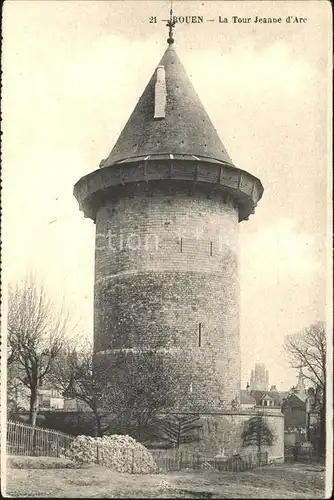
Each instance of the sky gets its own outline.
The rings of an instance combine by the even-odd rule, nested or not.
[[[265,363],[270,372],[270,383],[283,390],[296,382],[296,373],[290,369],[282,345],[285,335],[294,333],[316,321],[325,319],[328,302],[328,273],[330,181],[331,12],[329,2],[319,1],[198,2],[173,1],[175,15],[201,15],[216,22],[199,24],[177,24],[175,32],[175,47],[207,111],[235,165],[260,178],[264,186],[264,194],[254,215],[240,225],[240,254],[242,385],[246,384],[255,361]],[[167,28],[161,20],[167,18],[170,4],[162,1],[52,1],[6,0],[3,11],[3,87],[2,91],[3,167],[3,255],[4,283],[18,281],[31,271],[41,278],[56,303],[64,298],[83,336],[91,338],[93,333],[94,223],[80,212],[73,194],[73,186],[79,178],[98,168],[101,159],[107,157],[166,48]],[[282,17],[281,24],[232,23],[232,16],[256,17]],[[286,24],[287,15],[308,18],[305,23]],[[229,23],[217,23],[218,15],[229,18]],[[149,23],[150,16],[157,16],[158,23]]]

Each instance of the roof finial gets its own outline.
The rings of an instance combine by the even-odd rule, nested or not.
[[[173,11],[172,0],[171,0],[170,17],[166,25],[167,26],[169,27],[169,36],[167,40],[167,43],[170,45],[174,43],[173,33],[173,29],[177,21],[173,20]]]

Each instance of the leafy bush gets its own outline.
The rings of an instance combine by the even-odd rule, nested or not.
[[[259,412],[256,416],[252,417],[245,422],[241,437],[242,441],[242,446],[245,447],[255,445],[257,448],[259,454],[263,446],[271,446],[273,443],[275,438],[273,433],[270,428],[263,414],[264,413]]]
[[[94,417],[92,413],[88,411],[84,412],[66,412],[52,411],[50,412],[45,412],[45,419],[43,426],[48,428],[57,430],[73,436],[84,435],[82,434],[88,435],[95,436],[95,426]]]
[[[65,455],[76,463],[98,463],[118,472],[135,473],[152,473],[157,471],[157,467],[151,453],[142,445],[129,436],[119,435],[113,435],[95,438],[88,436],[79,436],[72,442],[71,447]]]

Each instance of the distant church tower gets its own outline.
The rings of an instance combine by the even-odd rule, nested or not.
[[[302,368],[299,369],[298,378],[298,382],[294,392],[302,401],[306,401],[307,396],[307,392],[305,387],[304,376],[302,370]]]
[[[75,185],[74,194],[84,215],[92,219],[96,225],[94,308],[94,348],[96,356],[109,356],[111,360],[119,348],[134,349],[139,346],[163,345],[166,352],[172,353],[189,386],[187,374],[191,373],[189,397],[181,402],[184,409],[191,411],[198,405],[208,413],[229,408],[238,398],[241,385],[239,335],[238,223],[247,220],[262,196],[263,188],[259,179],[234,165],[219,137],[191,83],[177,55],[170,35],[167,48],[109,156],[101,162],[100,168],[81,178]],[[111,250],[106,243],[109,238],[113,244]]]
[[[266,371],[266,367],[265,364],[261,363],[256,363],[254,369],[252,369],[251,374],[250,389],[253,390],[258,390],[265,391],[269,390],[269,373],[267,369]]]

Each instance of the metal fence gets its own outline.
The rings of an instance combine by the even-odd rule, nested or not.
[[[150,450],[157,465],[159,471],[179,471],[183,469],[196,470],[203,470],[208,469],[233,472],[240,472],[253,469],[259,466],[268,465],[268,452],[243,455],[235,455],[227,457],[213,458],[209,458],[202,454],[176,450]]]
[[[325,455],[312,447],[306,447],[301,443],[296,443],[294,446],[290,445],[285,445],[284,450],[284,458],[285,462],[318,462],[323,463],[325,460]]]
[[[57,431],[34,426],[28,424],[11,421],[7,421],[7,434],[6,439],[7,455],[43,456],[55,457],[59,457],[63,456],[70,446],[75,437]]]
[[[241,472],[254,469],[260,466],[268,465],[268,453],[266,452],[215,458],[209,458],[202,454],[177,449],[161,450],[150,450],[157,468],[156,473],[165,473],[186,470],[216,470],[230,472]],[[129,449],[125,449],[118,458],[123,465],[121,467],[124,472],[135,473],[141,470],[141,472],[149,472],[146,467],[147,457],[147,451]],[[88,460],[101,465],[105,465],[105,459],[103,446],[96,444],[96,449],[87,454]],[[108,462],[110,457],[105,457]]]
[[[243,455],[235,455],[227,457],[209,458],[202,454],[177,449],[161,450],[150,450],[157,467],[157,472],[170,472],[183,470],[187,469],[192,470],[202,470],[209,469],[222,471],[239,472],[253,469],[268,464],[268,452]],[[37,456],[60,457],[65,455],[75,437],[69,435],[61,432],[12,421],[7,421],[7,455],[16,456],[14,455]],[[145,463],[146,457],[138,457],[138,451],[128,450],[130,454],[125,462],[129,464],[127,468],[127,472],[135,472],[136,467],[134,465],[142,462]],[[104,460],[103,446],[96,445],[96,457],[92,460],[96,463],[103,464]]]

